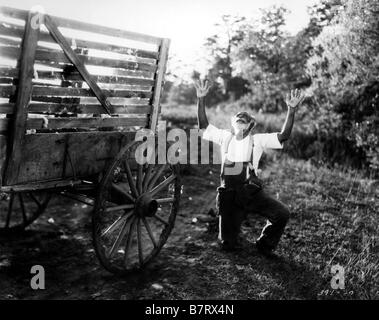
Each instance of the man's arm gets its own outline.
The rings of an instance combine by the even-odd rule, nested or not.
[[[205,97],[201,97],[199,98],[198,99],[197,107],[198,109],[197,113],[198,123],[199,129],[205,129],[208,127],[209,123],[206,115],[205,108]]]
[[[294,122],[295,114],[297,107],[302,103],[305,98],[305,97],[304,93],[300,90],[297,89],[293,91],[291,89],[290,95],[287,94],[286,98],[286,102],[288,109],[288,110],[285,122],[282,129],[280,133],[278,133],[278,139],[280,143],[282,143],[287,140],[288,140],[291,134]]]
[[[205,96],[206,96],[208,92],[210,87],[208,79],[203,81],[199,80],[200,81],[195,81],[195,85],[197,93],[198,100],[197,105],[198,108],[197,113],[198,123],[199,129],[205,129],[208,127],[209,123],[206,115],[205,108]]]
[[[286,119],[284,123],[283,127],[280,133],[278,133],[278,139],[280,143],[282,143],[287,140],[289,139],[293,127],[295,115],[295,110],[291,108],[288,108]]]

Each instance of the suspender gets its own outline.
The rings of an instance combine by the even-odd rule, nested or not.
[[[221,167],[221,176],[224,172],[224,170],[226,158],[228,151],[229,145],[234,135],[232,134],[227,137],[227,138],[223,143],[223,150],[222,157],[221,162],[222,160]]]

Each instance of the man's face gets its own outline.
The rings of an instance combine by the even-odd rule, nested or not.
[[[232,117],[232,126],[236,133],[241,132],[248,129],[251,123],[251,121],[254,121],[250,115],[246,112],[240,112],[236,114],[236,115]]]

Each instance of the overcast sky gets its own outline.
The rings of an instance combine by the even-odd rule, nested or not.
[[[309,17],[306,10],[308,6],[319,0],[205,0],[59,0],[2,0],[0,4],[25,9],[29,9],[36,5],[41,5],[47,13],[78,20],[164,37],[171,38],[171,47],[170,52],[189,64],[193,64],[199,54],[199,50],[207,36],[212,35],[214,31],[214,25],[223,14],[242,15],[249,18],[257,14],[260,8],[264,8],[274,4],[283,4],[292,11],[288,18],[287,30],[294,34],[307,24]]]

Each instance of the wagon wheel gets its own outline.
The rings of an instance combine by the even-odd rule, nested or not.
[[[179,165],[159,164],[149,164],[139,165],[133,157],[135,148],[141,143],[136,141],[126,146],[118,155],[106,173],[100,185],[95,205],[93,217],[93,238],[96,253],[101,263],[108,271],[118,274],[124,274],[141,269],[155,257],[166,242],[173,228],[178,209],[181,190],[179,171]]]
[[[27,192],[12,192],[0,193],[0,234],[9,234],[22,231],[39,217],[45,210],[51,197],[50,193],[29,191]]]

